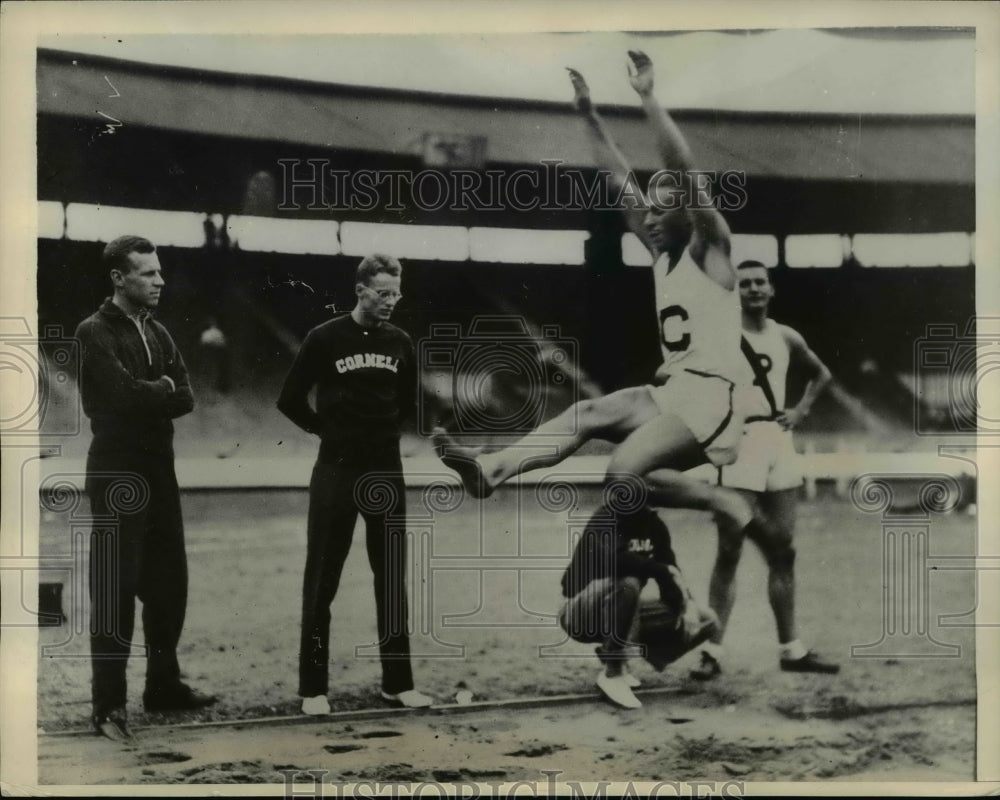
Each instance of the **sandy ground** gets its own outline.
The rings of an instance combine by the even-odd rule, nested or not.
[[[633,670],[652,691],[640,712],[618,711],[592,695],[573,703],[524,709],[452,707],[365,720],[293,720],[277,727],[246,724],[250,719],[297,714],[296,667],[301,570],[304,559],[305,494],[297,492],[194,493],[184,496],[192,587],[180,662],[191,684],[222,696],[218,706],[196,715],[145,715],[141,710],[143,659],[130,661],[130,715],[141,729],[135,742],[124,746],[92,736],[39,736],[39,780],[45,784],[282,782],[281,769],[328,770],[327,780],[362,781],[545,780],[542,770],[559,770],[561,780],[970,780],[974,778],[976,691],[972,628],[939,626],[938,615],[970,612],[976,605],[971,571],[943,570],[930,573],[930,635],[912,635],[852,657],[851,646],[880,642],[888,618],[882,608],[883,524],[878,515],[862,514],[847,502],[825,499],[802,505],[798,538],[799,622],[805,640],[844,665],[837,677],[780,673],[762,559],[748,547],[740,571],[738,605],[729,627],[726,673],[706,686],[688,679],[693,654],[659,674],[640,661]],[[596,492],[581,488],[576,498],[557,506],[530,490],[500,492],[483,506],[409,495],[412,562],[415,671],[419,687],[448,704],[466,686],[480,702],[592,692],[598,664],[589,647],[566,641],[552,619],[560,604],[558,582],[572,536],[598,502]],[[334,610],[330,697],[335,712],[384,707],[377,694],[378,676],[370,573],[358,531]],[[86,637],[74,634],[87,612],[66,593],[64,626],[41,629],[38,726],[47,733],[86,728],[90,703]],[[714,550],[714,532],[707,517],[678,511],[667,516],[681,564],[703,598]],[[975,518],[953,513],[929,521],[931,559],[974,552]],[[43,516],[42,547],[49,558],[70,550],[72,524],[66,513]],[[239,720],[242,725],[193,729],[159,724]]]
[[[132,745],[116,745],[95,737],[47,739],[41,750],[39,767],[51,783],[142,784],[284,783],[289,772],[295,782],[312,782],[308,771],[322,770],[322,783],[371,781],[438,782],[532,781],[544,785],[550,772],[557,772],[556,781],[765,781],[880,780],[969,781],[974,709],[968,706],[905,710],[841,720],[790,720],[774,712],[711,706],[700,697],[646,696],[644,708],[638,713],[617,710],[595,699],[553,708],[401,714],[391,719],[342,722],[301,721],[277,727],[246,726],[211,730],[144,730]]]

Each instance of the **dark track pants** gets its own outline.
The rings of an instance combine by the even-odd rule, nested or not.
[[[593,580],[576,595],[566,602],[559,616],[560,625],[574,640],[585,643],[601,643],[601,660],[620,658],[628,644],[636,640],[639,619],[641,583],[637,578],[608,579]]]
[[[91,454],[88,458],[86,487],[94,520],[91,536],[90,566],[92,697],[95,714],[126,705],[126,668],[134,630],[136,596],[143,602],[142,620],[147,650],[146,688],[153,691],[174,685],[181,680],[176,651],[185,618],[187,595],[187,568],[180,500],[172,455]]]
[[[368,558],[373,575],[382,675],[382,688],[393,695],[413,688],[408,631],[408,609],[405,579],[406,560],[405,493],[397,442],[387,446],[356,448],[315,465],[311,478],[307,538],[307,555],[304,579],[299,679],[299,695],[305,697],[327,694],[329,687],[328,669],[331,615],[330,607],[337,591],[359,512],[365,521]]]

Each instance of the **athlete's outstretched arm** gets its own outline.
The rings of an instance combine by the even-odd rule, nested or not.
[[[815,400],[826,388],[832,380],[832,374],[829,369],[810,348],[802,335],[790,327],[782,325],[780,329],[783,337],[788,344],[792,360],[803,365],[810,376],[802,396],[795,407],[781,413],[777,420],[785,430],[790,430],[796,427],[803,418],[807,416]]]
[[[630,230],[637,235],[646,247],[652,252],[653,245],[643,224],[645,213],[645,199],[641,189],[636,182],[627,160],[613,139],[604,122],[592,104],[589,89],[583,76],[575,69],[567,68],[574,91],[574,105],[584,122],[590,140],[593,147],[598,168],[610,175],[609,188],[615,197],[621,197],[623,189],[631,182],[630,192],[642,201],[642,207],[622,207],[621,211]]]
[[[649,57],[641,51],[629,51],[628,73],[630,83],[639,96],[644,110],[652,126],[658,151],[665,169],[688,172],[694,169],[693,157],[685,139],[672,119],[666,111],[657,101],[653,92],[654,82],[653,64]]]
[[[652,60],[642,51],[629,51],[629,81],[639,96],[644,110],[653,130],[656,145],[665,169],[678,175],[695,233],[692,243],[692,255],[707,274],[726,288],[732,288],[736,281],[735,271],[730,261],[730,230],[724,218],[710,201],[704,207],[695,204],[705,196],[705,188],[696,184],[692,172],[694,168],[693,158],[686,140],[673,120],[654,95],[654,76]]]

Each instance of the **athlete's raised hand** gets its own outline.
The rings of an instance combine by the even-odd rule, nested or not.
[[[582,112],[588,112],[592,110],[592,106],[589,88],[581,73],[574,69],[566,67],[574,90],[574,97],[573,102],[576,109]]]
[[[641,95],[651,93],[653,89],[654,78],[653,65],[651,59],[643,51],[631,50],[628,53],[627,69],[630,83],[634,90]]]

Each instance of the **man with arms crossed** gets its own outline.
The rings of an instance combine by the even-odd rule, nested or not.
[[[406,566],[405,493],[399,447],[401,421],[414,410],[418,376],[411,337],[388,321],[401,297],[401,265],[396,258],[374,254],[360,261],[356,277],[356,304],[351,313],[324,323],[309,331],[288,375],[277,404],[279,409],[299,427],[320,437],[319,455],[311,476],[303,598],[299,672],[299,694],[303,699],[302,712],[309,715],[328,714],[330,610],[350,547],[359,512],[365,520],[367,553],[373,574],[382,674],[381,697],[403,707],[427,707],[434,701],[414,688],[410,658],[405,570]],[[381,509],[365,502],[366,487],[390,500]],[[316,387],[316,409],[309,405],[308,394]]]
[[[102,259],[115,291],[75,332],[82,349],[81,393],[83,409],[92,422],[93,439],[88,453],[86,487],[95,521],[91,537],[90,570],[93,728],[100,734],[115,740],[131,738],[126,709],[126,670],[134,629],[136,596],[143,602],[143,627],[148,655],[143,703],[147,711],[197,710],[215,702],[217,698],[197,692],[181,682],[177,651],[186,611],[188,577],[180,498],[174,467],[172,419],[191,413],[194,401],[185,364],[166,328],[151,317],[165,285],[155,245],[140,236],[122,236],[107,244]]]
[[[776,623],[780,649],[779,665],[784,671],[838,673],[840,666],[825,661],[804,646],[797,637],[794,608],[795,591],[793,534],[799,493],[803,478],[792,440],[792,431],[809,412],[814,402],[831,380],[831,373],[798,332],[768,318],[768,309],[775,292],[766,267],[758,261],[745,261],[738,267],[743,333],[742,347],[749,379],[753,384],[743,440],[737,461],[720,469],[720,484],[740,492],[767,519],[767,524],[746,533],[759,547],[769,567],[768,594]],[[718,520],[718,549],[709,587],[709,604],[721,620],[709,643],[703,646],[700,667],[691,673],[695,679],[709,680],[721,672],[722,641],[735,598],[735,574],[742,551],[744,533],[722,518]],[[797,406],[785,411],[786,379],[790,363],[800,364],[808,373],[810,379]]]

